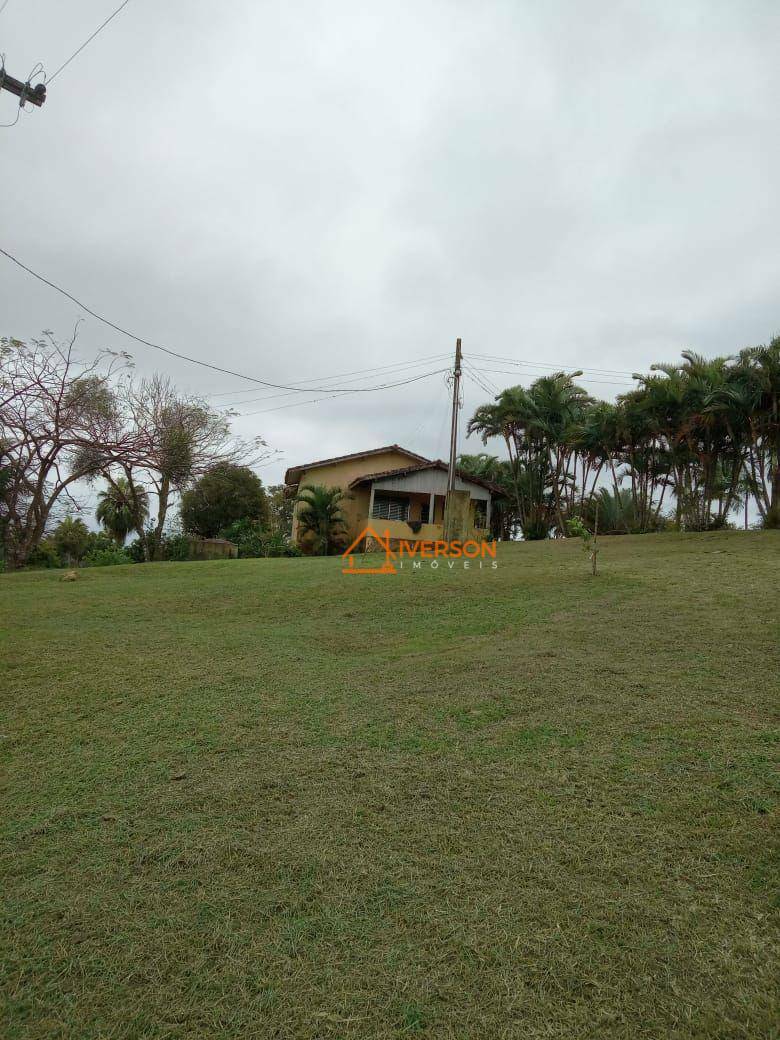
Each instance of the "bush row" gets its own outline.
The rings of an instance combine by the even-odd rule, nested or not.
[[[299,557],[301,553],[297,546],[287,541],[281,534],[265,531],[251,521],[238,521],[219,535],[239,545],[239,558]],[[85,552],[79,566],[87,567],[112,566],[144,562],[143,543],[138,539],[121,548],[108,534],[90,531]],[[64,568],[72,566],[74,562],[58,549],[53,538],[47,537],[34,549],[29,558],[28,567],[37,569]],[[172,562],[187,561],[190,557],[189,538],[181,532],[163,535],[161,550],[161,559]]]

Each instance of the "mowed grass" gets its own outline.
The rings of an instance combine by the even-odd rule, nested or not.
[[[164,564],[87,570],[71,585],[55,571],[0,576],[3,615],[2,977],[5,1038],[451,1038],[767,1038],[777,1036],[777,793],[780,537],[769,532],[604,539],[597,579],[577,542],[501,546],[498,569],[346,578],[335,559]]]

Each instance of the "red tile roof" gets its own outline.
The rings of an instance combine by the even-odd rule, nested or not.
[[[442,460],[426,461],[422,463],[364,475],[357,478],[350,483],[349,487],[353,488],[363,483],[391,477],[402,476],[410,473],[432,469],[438,469],[448,473],[448,465]],[[460,469],[456,469],[456,476],[460,479],[483,487],[495,494],[501,491],[494,483],[471,475]]]
[[[396,444],[316,461],[301,465],[288,468],[285,474],[285,484],[294,486],[298,484],[301,474],[311,469],[354,459],[368,457],[394,451],[407,456],[412,459],[430,466],[430,460]]]

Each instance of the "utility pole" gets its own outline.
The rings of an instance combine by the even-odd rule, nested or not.
[[[458,420],[458,413],[460,406],[460,384],[462,355],[460,338],[456,342],[455,363],[453,377],[453,390],[451,436],[447,486],[444,515],[444,537],[446,541],[462,540],[466,537],[469,525],[469,503],[470,495],[467,490],[455,491]]]
[[[447,487],[448,493],[455,489],[455,473],[457,449],[458,414],[460,405],[459,401],[460,391],[461,365],[462,356],[461,347],[461,340],[459,337],[456,342],[454,374],[453,379],[453,393],[450,450]]]
[[[6,90],[20,98],[20,107],[24,107],[26,100],[39,107],[46,101],[46,86],[41,83],[32,88],[29,82],[23,82],[9,75],[2,66],[0,70],[0,91]]]

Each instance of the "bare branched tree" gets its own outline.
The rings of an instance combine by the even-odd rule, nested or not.
[[[2,339],[0,354],[0,513],[5,561],[9,570],[23,566],[41,539],[57,506],[65,502],[75,505],[71,486],[94,470],[96,457],[120,460],[138,455],[138,433],[125,423],[113,390],[116,372],[127,364],[128,355],[103,352],[89,365],[79,361],[74,354],[78,325],[69,341],[60,344],[49,331],[27,344],[17,340]]]
[[[124,454],[116,458],[106,457],[99,471],[113,485],[118,476],[124,476],[140,503],[139,490],[151,491],[157,498],[157,516],[151,528],[144,529],[142,521],[143,510],[138,508],[136,529],[147,560],[159,559],[163,534],[173,498],[201,476],[208,468],[221,461],[252,466],[268,455],[264,441],[260,437],[248,442],[232,437],[228,416],[213,409],[200,398],[180,394],[169,378],[157,374],[140,382],[124,381],[117,388],[117,398],[124,422],[133,433],[136,450],[134,455]]]

